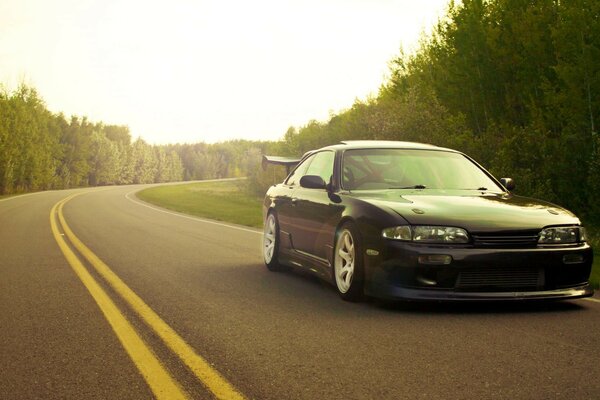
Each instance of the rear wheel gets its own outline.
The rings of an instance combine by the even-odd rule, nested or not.
[[[364,271],[362,253],[362,249],[359,235],[353,223],[345,223],[338,232],[335,249],[334,264],[334,276],[336,285],[338,292],[342,298],[347,301],[359,301],[363,298],[364,276]]]
[[[284,269],[279,263],[278,255],[279,251],[279,228],[277,218],[273,212],[269,213],[265,222],[263,237],[263,256],[266,267],[271,271],[280,271]]]

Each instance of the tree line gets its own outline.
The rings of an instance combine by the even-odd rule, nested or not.
[[[35,89],[22,85],[16,91],[0,91],[0,194],[9,194],[43,190],[93,186],[167,182],[245,176],[250,168],[256,168],[269,143],[238,140],[213,144],[200,143],[188,144],[150,145],[140,138],[132,141],[128,127],[91,122],[86,117],[72,117],[68,119],[62,114],[54,114],[49,111]]]
[[[391,63],[389,78],[374,97],[355,103],[350,109],[337,113],[325,122],[312,121],[299,128],[291,127],[284,136],[280,151],[295,155],[346,139],[379,139],[417,141],[459,149],[471,155],[497,176],[511,176],[517,180],[517,193],[553,201],[596,221],[600,220],[600,138],[598,134],[600,110],[600,3],[596,0],[532,0],[463,0],[461,4],[449,3],[447,11],[429,35],[422,38],[419,48],[412,54],[400,53]]]
[[[0,194],[6,194],[42,190],[117,184],[164,182],[183,179],[183,168],[178,154],[164,146],[152,146],[140,139],[132,142],[128,127],[89,122],[87,118],[72,117],[68,119],[62,114],[52,114],[34,89],[23,85],[11,93],[4,91],[0,94]]]

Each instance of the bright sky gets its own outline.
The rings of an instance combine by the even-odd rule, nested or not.
[[[311,119],[326,120],[330,114],[351,107],[354,101],[376,93],[388,72],[388,63],[403,47],[406,52],[415,49],[421,33],[428,30],[445,11],[447,0],[173,0],[160,2],[147,0],[0,0],[0,84],[13,90],[21,81],[36,88],[51,111],[80,116],[110,124],[128,125],[134,138],[140,136],[150,143],[213,142],[236,138],[270,140],[280,139],[289,126],[304,126]]]

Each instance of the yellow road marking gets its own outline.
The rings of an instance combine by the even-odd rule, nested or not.
[[[63,206],[69,199],[61,203],[58,209],[58,215],[62,228],[72,244],[94,267],[97,271],[132,308],[154,331],[175,354],[181,359],[201,382],[220,400],[245,400],[244,396],[202,357],[195,352],[193,348],[189,345],[165,322],[101,260],[86,246],[76,237],[67,224],[62,212]]]
[[[62,208],[63,204],[78,194],[68,197],[53,206],[50,216],[51,228],[55,239],[68,262],[90,293],[102,311],[123,346],[148,384],[157,399],[187,399],[188,397],[166,370],[150,349],[106,293],[90,274],[75,254],[69,247],[57,227],[55,215],[57,207]]]

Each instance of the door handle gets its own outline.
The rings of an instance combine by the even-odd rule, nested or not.
[[[291,205],[294,206],[297,204],[298,199],[296,198],[292,198],[291,201]]]

